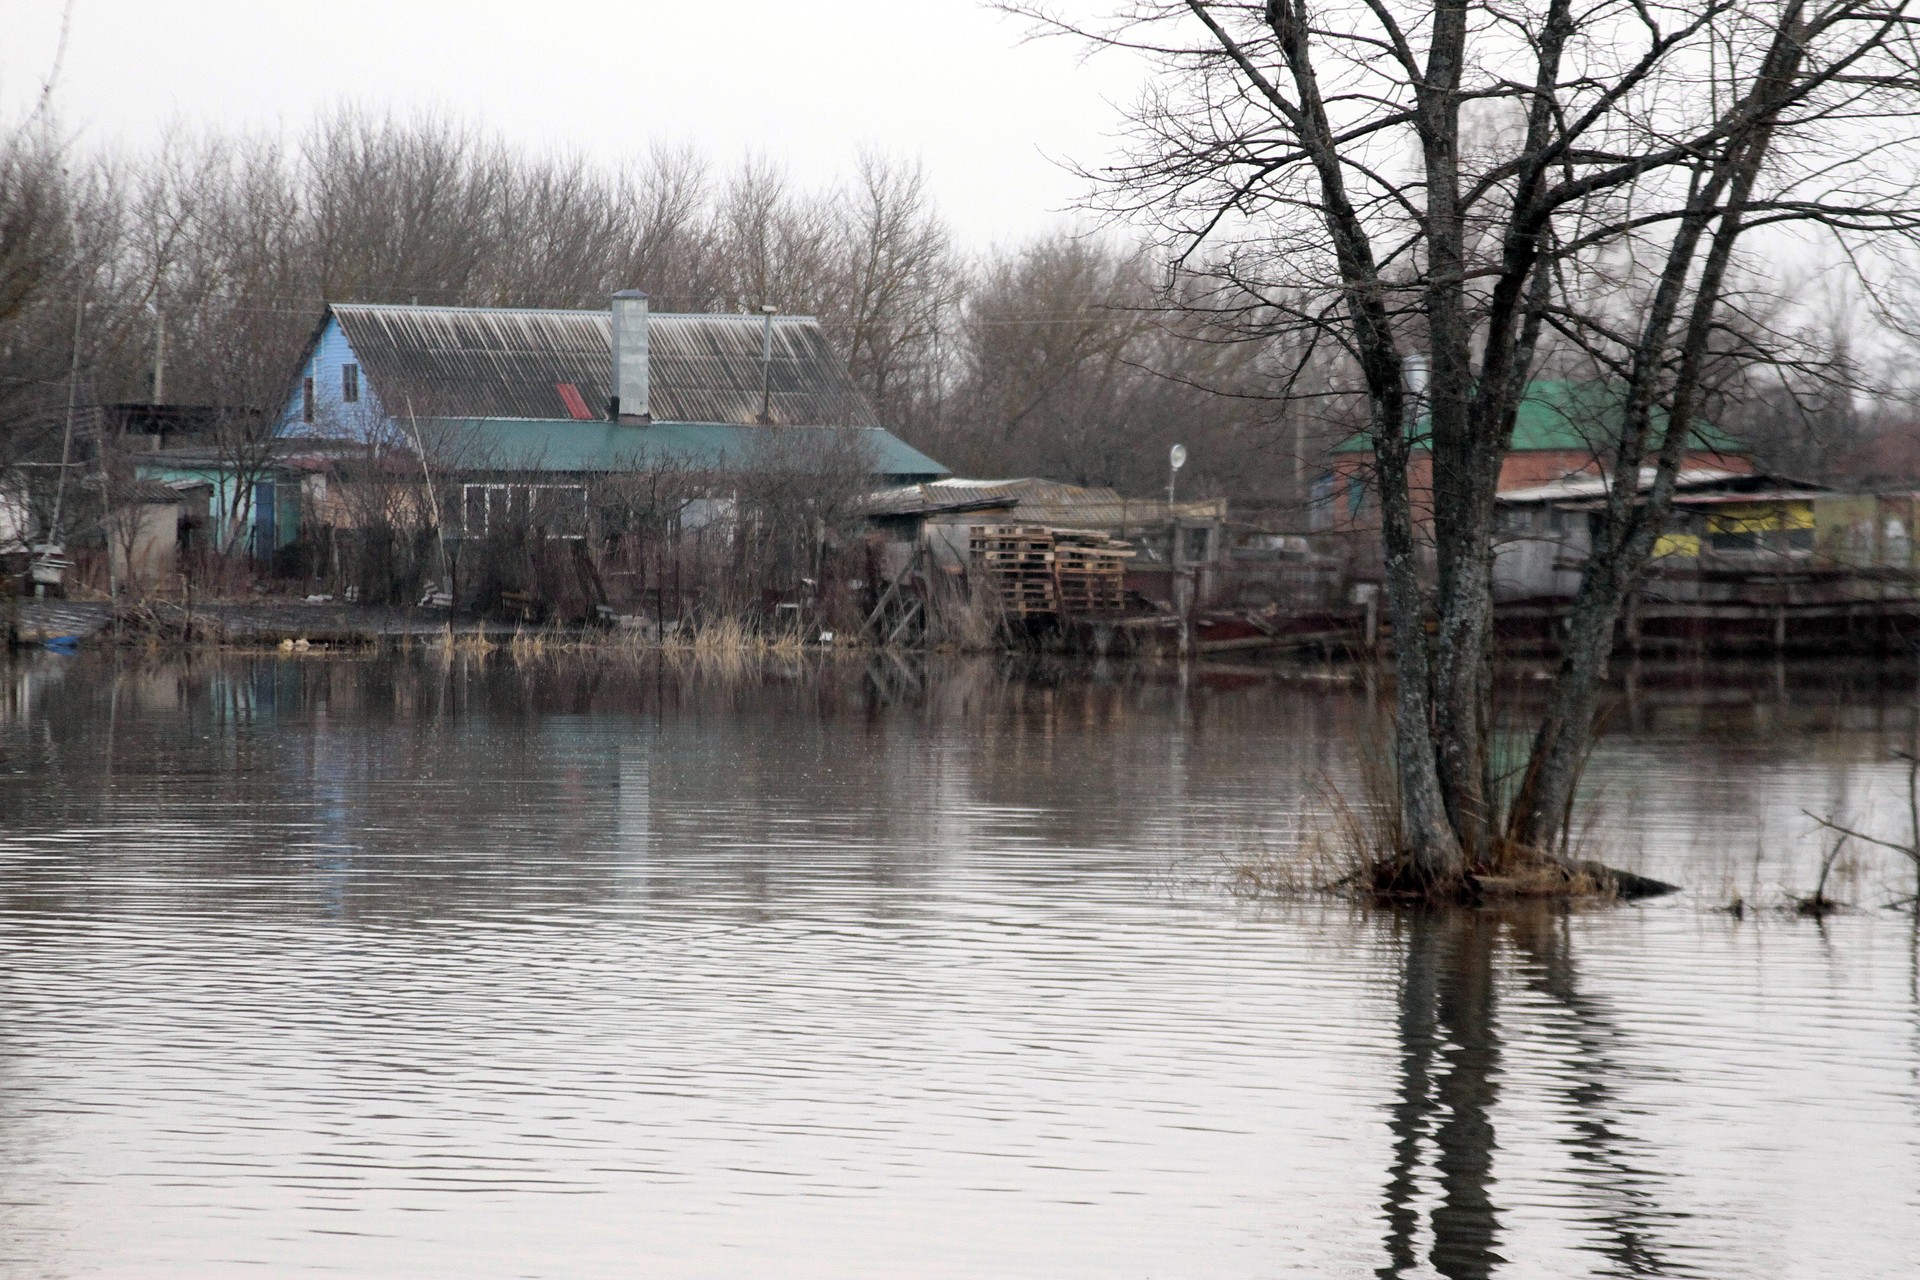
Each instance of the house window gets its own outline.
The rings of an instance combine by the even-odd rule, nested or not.
[[[315,381],[313,377],[309,376],[302,379],[302,421],[310,424],[315,421]]]
[[[524,530],[539,530],[548,538],[575,539],[585,536],[587,521],[586,488],[582,485],[481,483],[463,485],[462,505],[465,531],[468,536],[480,536]]]
[[[1313,481],[1310,499],[1310,527],[1315,531],[1331,528],[1333,524],[1337,478],[1333,473],[1323,473]]]
[[[1193,564],[1208,562],[1210,558],[1208,554],[1209,546],[1209,530],[1204,527],[1188,528],[1183,531],[1186,537],[1185,562]]]
[[[341,371],[342,381],[342,400],[347,403],[357,403],[360,395],[360,372],[357,364],[343,364]]]
[[[1357,475],[1350,478],[1348,486],[1347,499],[1347,505],[1348,515],[1350,519],[1358,517],[1363,508],[1365,500],[1365,484],[1363,479]]]

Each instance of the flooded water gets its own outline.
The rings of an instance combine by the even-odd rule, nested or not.
[[[1753,670],[1703,685],[1687,672],[1643,676],[1622,694],[1592,768],[1595,850],[1689,891],[1621,909],[1401,916],[1329,903],[1251,904],[1218,887],[1227,863],[1312,842],[1328,786],[1351,793],[1366,692],[1317,674],[1048,672],[877,663],[726,673],[549,661],[242,659],[155,665],[48,657],[8,670],[0,755],[0,1276],[655,1277],[1906,1276],[1920,1256],[1920,1002],[1913,917],[1878,905],[1910,891],[1911,873],[1868,851],[1841,866],[1837,892],[1863,907],[1821,922],[1716,907],[1808,889],[1820,846],[1802,809],[1898,834],[1916,694],[1896,673]]]

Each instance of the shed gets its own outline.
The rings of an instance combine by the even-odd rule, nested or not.
[[[1685,469],[1676,475],[1672,517],[1654,548],[1655,559],[1668,573],[1680,562],[1711,562],[1720,567],[1774,566],[1811,557],[1815,549],[1817,506],[1834,495],[1827,487],[1777,475],[1705,467]],[[1592,520],[1605,502],[1610,483],[1601,476],[1577,476],[1499,494],[1495,575],[1496,599],[1565,599],[1577,592],[1581,571],[1592,547]],[[1655,469],[1642,468],[1638,481],[1639,493],[1651,491]]]
[[[1183,530],[1182,563],[1201,564],[1218,560],[1224,553],[1222,530],[1227,512],[1226,500],[1169,503],[1163,498],[1127,498],[1111,487],[1089,487],[1032,477],[996,480],[946,478],[874,493],[866,500],[870,519],[902,540],[926,540],[938,563],[955,566],[966,561],[972,526],[1007,523],[1095,531],[1139,545],[1143,562],[1166,565],[1174,558],[1173,531]]]
[[[142,591],[170,584],[177,573],[180,520],[184,498],[176,488],[155,480],[129,478],[109,485],[109,514],[105,529],[113,580],[126,589]]]

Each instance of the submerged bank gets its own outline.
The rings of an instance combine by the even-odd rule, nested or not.
[[[1101,656],[1177,655],[1182,645],[1178,619],[1155,617],[1047,628],[983,625],[970,634],[889,642],[886,637],[785,623],[769,627],[763,620],[729,614],[684,619],[608,618],[597,625],[477,617],[430,606],[394,607],[315,600],[264,598],[191,603],[169,600],[88,601],[53,599],[12,599],[3,625],[13,646],[259,648],[286,645],[373,649],[416,644],[489,645],[536,643],[557,647],[622,651],[688,647],[788,651],[812,648],[963,652],[1029,652],[1040,650]]]

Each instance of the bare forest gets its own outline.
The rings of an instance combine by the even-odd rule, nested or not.
[[[73,381],[79,403],[160,402],[225,407],[237,415],[278,405],[299,350],[328,301],[595,309],[617,288],[644,287],[658,311],[746,311],[770,304],[789,314],[815,314],[888,427],[965,475],[1035,475],[1151,493],[1163,483],[1167,446],[1183,440],[1195,458],[1182,483],[1194,496],[1218,494],[1268,507],[1298,506],[1326,437],[1352,426],[1285,409],[1272,395],[1276,365],[1269,352],[1211,331],[1162,299],[1165,270],[1125,234],[1059,235],[977,251],[955,244],[916,164],[866,153],[839,183],[805,190],[765,158],[726,165],[686,148],[662,146],[616,170],[569,155],[528,154],[446,117],[395,118],[342,109],[289,146],[263,137],[176,133],[147,154],[100,154],[43,121],[15,127],[0,152],[0,445],[9,460],[53,449]]]

